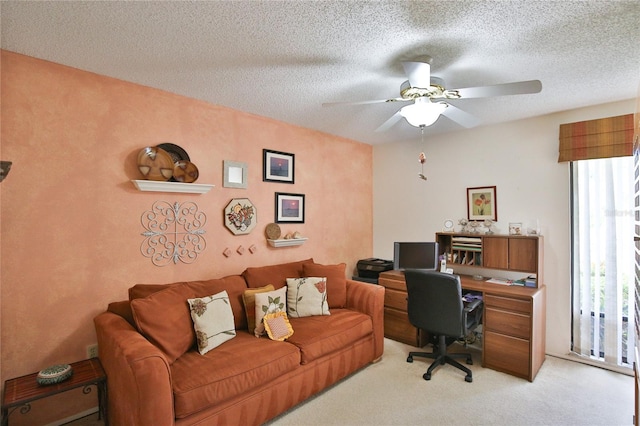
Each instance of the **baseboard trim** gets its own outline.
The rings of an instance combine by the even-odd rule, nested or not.
[[[630,367],[615,366],[592,360],[575,353],[571,352],[567,354],[555,354],[547,353],[546,356],[550,356],[571,361],[576,362],[595,367],[630,376],[634,376],[633,369]]]

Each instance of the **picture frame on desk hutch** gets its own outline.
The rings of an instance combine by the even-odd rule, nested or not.
[[[467,200],[468,220],[473,221],[482,221],[486,219],[489,219],[495,222],[497,221],[497,211],[496,190],[496,186],[488,186],[484,187],[473,187],[467,188]]]

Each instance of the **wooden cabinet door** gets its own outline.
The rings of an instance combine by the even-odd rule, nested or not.
[[[509,247],[508,251],[509,255],[509,269],[514,270],[535,273],[537,269],[537,244],[538,240],[533,238],[511,238],[509,241]]]
[[[508,261],[509,251],[509,239],[506,237],[485,237],[483,240],[482,252],[483,260],[483,266],[487,268],[502,269],[508,269],[509,267]]]

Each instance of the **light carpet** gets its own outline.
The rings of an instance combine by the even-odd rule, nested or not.
[[[473,383],[464,382],[464,373],[450,365],[440,366],[433,372],[431,381],[425,381],[422,376],[432,360],[415,357],[413,363],[406,363],[407,353],[416,348],[385,338],[385,350],[382,360],[359,371],[268,423],[269,426],[360,425],[624,425],[632,425],[634,409],[633,377],[559,358],[548,356],[533,383],[502,373],[481,367],[481,353],[473,350]]]

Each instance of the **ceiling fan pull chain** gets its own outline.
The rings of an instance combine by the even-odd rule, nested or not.
[[[426,160],[426,156],[424,152],[420,152],[419,157],[419,161],[421,164],[421,173],[419,174],[419,178],[425,180],[426,182],[427,178],[424,174],[424,164]],[[422,144],[424,147],[424,131],[425,125],[420,125],[421,131],[421,136]]]

